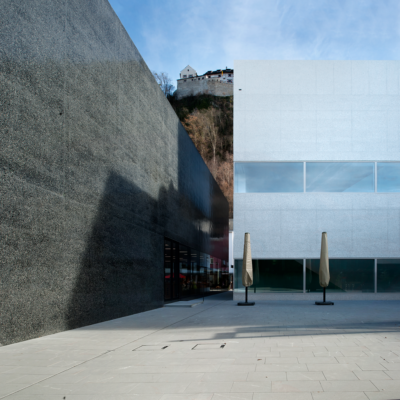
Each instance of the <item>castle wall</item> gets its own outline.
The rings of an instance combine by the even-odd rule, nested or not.
[[[222,97],[225,96],[233,96],[233,84],[223,83],[218,80],[210,79],[201,79],[201,77],[199,81],[197,77],[194,81],[189,77],[186,81],[182,80],[178,80],[177,85],[177,98],[180,99],[191,95],[204,94],[209,94]]]

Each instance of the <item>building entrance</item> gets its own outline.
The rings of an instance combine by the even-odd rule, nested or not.
[[[208,292],[212,291],[229,290],[229,275],[228,264],[217,258],[190,248],[165,237],[164,242],[164,300],[171,300],[190,297],[191,296],[201,296]]]

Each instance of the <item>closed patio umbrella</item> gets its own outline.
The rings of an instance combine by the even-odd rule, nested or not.
[[[319,282],[321,287],[323,287],[323,302],[315,302],[316,305],[334,305],[334,302],[326,302],[326,287],[328,287],[330,281],[329,264],[328,246],[327,237],[327,232],[322,232],[321,247],[320,261],[319,272]]]
[[[244,245],[243,261],[242,268],[242,283],[245,288],[245,302],[239,302],[238,305],[241,306],[251,306],[255,304],[254,302],[248,302],[248,287],[252,285],[253,281],[253,270],[251,253],[250,238],[250,234],[245,232]]]

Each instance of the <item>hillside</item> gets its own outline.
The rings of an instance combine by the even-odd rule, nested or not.
[[[233,96],[225,97],[219,97],[208,95],[189,96],[178,101],[174,96],[168,97],[171,104],[179,118],[195,145],[229,202],[230,218],[233,218]]]

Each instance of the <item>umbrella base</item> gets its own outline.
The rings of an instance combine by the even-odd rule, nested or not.
[[[334,303],[332,302],[328,302],[330,301],[326,302],[326,301],[324,302],[315,302],[315,305],[334,305]]]
[[[255,305],[255,302],[240,302],[236,304],[239,306],[251,306]]]

